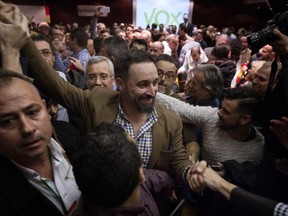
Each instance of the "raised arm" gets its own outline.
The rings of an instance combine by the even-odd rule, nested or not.
[[[28,58],[29,76],[33,76],[35,85],[44,93],[52,99],[56,101],[76,114],[80,114],[82,116],[88,115],[87,106],[85,106],[89,92],[86,92],[73,86],[61,78],[50,65],[46,63],[33,42],[28,36],[27,20],[19,11],[17,7],[12,5],[6,4],[0,1],[0,15],[1,29],[0,33],[1,43],[1,53],[4,59],[3,66],[8,69],[20,72],[19,51],[22,46],[22,54]],[[9,50],[2,50],[3,46],[5,48]]]

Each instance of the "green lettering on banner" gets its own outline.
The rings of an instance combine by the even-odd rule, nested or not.
[[[171,24],[173,24],[174,21],[176,24],[177,27],[179,25],[178,18],[181,14],[181,12],[177,12],[179,13],[175,16],[172,12],[171,15],[173,20],[172,20]]]
[[[145,19],[147,24],[150,25],[151,22],[154,16],[156,9],[157,8],[154,8],[151,15],[149,19],[148,20],[148,16],[146,12],[144,12]]]
[[[166,15],[166,21],[164,25],[165,25],[165,26],[169,24],[170,18],[169,13],[163,10],[159,10],[156,14],[155,17],[155,21],[158,25],[159,21],[158,23],[158,18],[159,14],[164,13],[162,14]]]

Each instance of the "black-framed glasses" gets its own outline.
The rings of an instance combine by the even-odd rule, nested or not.
[[[175,73],[171,71],[166,72],[162,70],[157,69],[159,70],[157,70],[159,78],[162,78],[164,75],[167,80],[171,80],[175,78]]]

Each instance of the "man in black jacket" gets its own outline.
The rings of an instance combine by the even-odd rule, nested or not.
[[[50,121],[50,117],[42,100],[36,88],[31,84],[27,78],[17,73],[14,73],[5,69],[1,69],[0,76],[0,172],[4,174],[0,178],[0,209],[1,215],[65,215],[72,211],[76,205],[80,196],[80,192],[77,187],[71,165],[67,159],[64,150],[55,140],[51,139],[52,129]]]

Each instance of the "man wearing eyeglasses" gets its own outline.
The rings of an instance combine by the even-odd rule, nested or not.
[[[35,35],[31,37],[34,43],[38,49],[44,59],[47,63],[53,67],[54,63],[54,58],[53,54],[51,50],[51,47],[48,40],[43,36],[41,35]],[[69,122],[69,117],[67,111],[63,106],[59,105],[58,106],[58,113],[57,120],[61,120],[67,122]],[[58,75],[67,81],[66,75],[62,72],[61,71],[57,71]]]
[[[165,54],[158,56],[155,61],[155,63],[157,70],[159,78],[159,80],[158,91],[165,94],[174,96],[178,98],[176,95],[176,94],[172,89],[175,80],[176,74],[176,72],[178,67],[178,63],[175,59],[170,56],[166,54]]]
[[[115,83],[114,74],[114,67],[112,62],[107,57],[101,56],[94,56],[88,61],[86,69],[86,79],[87,85],[89,90],[91,90],[96,86],[102,86],[111,89],[113,89]]]
[[[160,92],[183,101],[185,101],[184,99],[173,91],[173,85],[175,80],[177,68],[178,68],[178,62],[172,57],[168,55],[164,54],[155,59],[155,66],[156,66],[159,78],[158,88],[158,92]],[[198,161],[200,152],[200,148],[197,142],[196,141],[196,136],[194,132],[194,126],[191,124],[183,124],[183,143],[189,156],[189,159],[193,162],[191,163],[195,163]]]

